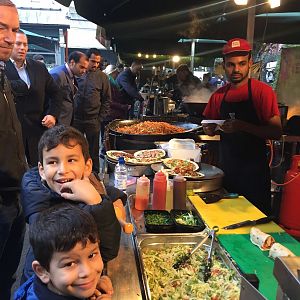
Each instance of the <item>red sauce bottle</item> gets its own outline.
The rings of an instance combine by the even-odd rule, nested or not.
[[[153,183],[153,190],[152,209],[155,210],[165,210],[166,200],[167,182],[165,174],[161,171],[160,171],[155,174],[155,175]]]

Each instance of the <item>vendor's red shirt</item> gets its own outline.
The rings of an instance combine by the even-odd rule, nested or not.
[[[264,123],[274,116],[280,116],[276,95],[270,86],[262,82],[255,79],[251,79],[252,100],[258,117],[262,123]],[[225,101],[232,102],[246,101],[248,98],[248,85],[247,83],[237,88],[231,87],[230,83],[220,88],[211,96],[209,101],[203,113],[204,117],[208,119],[220,119],[220,111],[221,103],[224,97],[226,90],[228,90],[226,96]]]

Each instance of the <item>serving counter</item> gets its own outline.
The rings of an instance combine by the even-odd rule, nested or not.
[[[189,196],[190,206],[199,213],[208,227],[218,226],[220,230],[217,237],[219,244],[223,247],[243,273],[257,275],[259,282],[259,292],[267,299],[272,300],[276,298],[278,284],[273,274],[274,264],[274,260],[268,257],[268,252],[262,251],[250,242],[249,233],[251,227],[246,227],[230,230],[221,229],[226,225],[250,219],[255,219],[265,216],[262,213],[243,197],[232,199],[223,199],[218,202],[211,204],[207,204],[198,196]],[[113,297],[114,300],[136,300],[145,299],[145,293],[143,289],[143,280],[138,263],[138,256],[135,240],[136,229],[134,234],[128,235],[122,233],[120,250],[117,258],[108,263],[108,275],[111,277],[115,291]],[[287,247],[298,256],[300,256],[300,243],[283,231],[283,229],[273,222],[267,224],[255,225],[261,230],[272,235],[276,241]],[[132,217],[138,221],[143,219],[143,213],[136,211]],[[127,205],[127,221],[131,221],[129,216],[133,213],[130,210],[130,205]],[[138,230],[143,233],[142,222],[137,222]]]

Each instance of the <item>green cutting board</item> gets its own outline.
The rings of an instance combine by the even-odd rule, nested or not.
[[[244,273],[256,274],[259,279],[259,290],[267,299],[271,300],[276,299],[277,288],[278,284],[273,274],[274,260],[268,257],[269,251],[263,251],[259,248],[251,243],[249,234],[233,234],[231,235],[219,235],[218,239],[220,243],[228,252],[232,258]],[[280,243],[292,251],[295,255],[300,256],[300,243],[286,233],[271,233],[276,242]]]

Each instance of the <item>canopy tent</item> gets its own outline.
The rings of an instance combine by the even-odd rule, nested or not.
[[[165,0],[154,0],[150,1],[142,0],[95,0],[74,0],[75,6],[78,13],[89,20],[105,28],[108,38],[112,38],[116,44],[118,52],[142,52],[166,54],[178,53],[182,55],[190,53],[190,46],[185,43],[178,44],[178,39],[183,38],[222,39],[227,40],[233,37],[246,37],[248,7],[236,5],[233,0],[187,0],[183,1]],[[300,0],[281,0],[281,6],[272,10],[264,0],[256,0],[257,4],[256,11],[257,16],[254,35],[254,41],[300,44],[300,34],[299,17],[292,18],[287,15],[280,15],[276,18],[270,17],[270,13],[300,12]],[[67,6],[70,4],[71,0],[57,0],[58,2]],[[215,49],[220,49],[220,45],[215,45]],[[205,52],[203,43],[200,48]],[[212,43],[207,46],[212,49]]]

